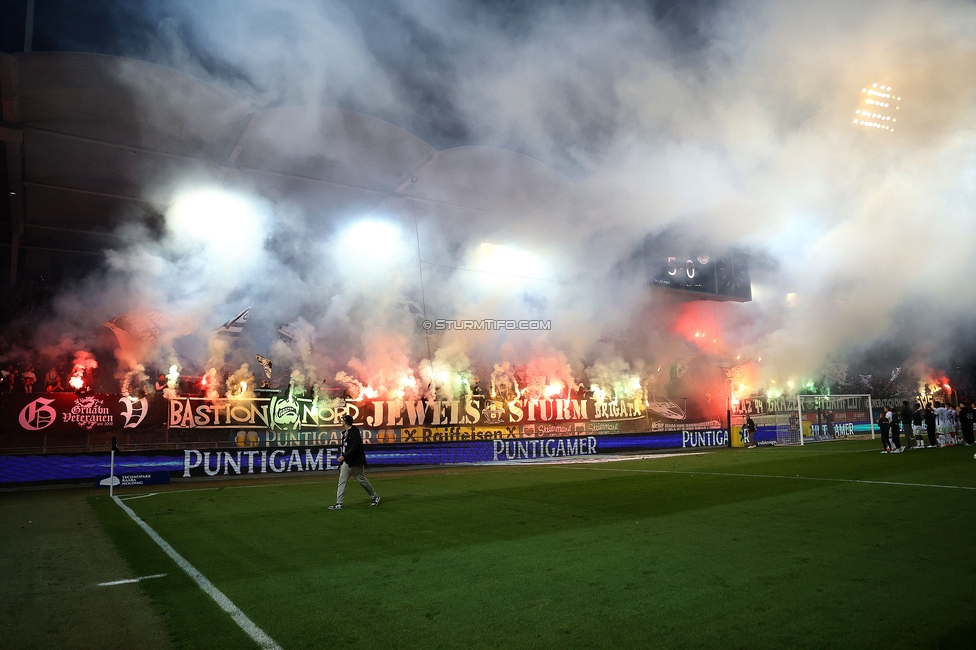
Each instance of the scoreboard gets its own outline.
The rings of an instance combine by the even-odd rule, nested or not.
[[[696,295],[702,299],[745,302],[752,299],[747,257],[742,254],[730,253],[722,257],[714,258],[705,254],[664,256],[652,258],[655,268],[651,269],[653,275],[652,286],[664,289]]]

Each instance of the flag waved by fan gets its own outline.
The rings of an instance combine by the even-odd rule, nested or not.
[[[218,336],[231,339],[235,339],[239,337],[246,323],[251,307],[248,307],[233,318],[229,320],[219,327],[213,330]]]

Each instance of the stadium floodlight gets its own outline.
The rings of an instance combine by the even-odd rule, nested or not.
[[[900,110],[901,97],[893,93],[891,86],[876,82],[869,87],[863,87],[860,92],[865,96],[862,107],[855,110],[855,117],[852,124],[890,133],[894,132],[894,124],[897,120],[893,112]]]
[[[498,288],[503,287],[517,290],[533,280],[545,280],[548,268],[541,258],[529,251],[509,245],[494,244],[485,242],[470,251],[469,256],[470,268],[483,274],[477,279],[484,285]]]
[[[166,227],[178,245],[188,247],[204,246],[216,255],[228,255],[235,259],[258,253],[264,244],[267,216],[259,204],[243,195],[220,188],[199,188],[183,191],[177,195],[167,211],[165,219]]]
[[[383,273],[403,259],[408,253],[408,243],[398,224],[382,219],[366,218],[353,223],[340,233],[337,240],[339,255],[344,256],[352,255],[364,263],[345,267],[356,276],[368,273]]]

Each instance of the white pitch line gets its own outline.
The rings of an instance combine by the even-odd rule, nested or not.
[[[314,485],[323,484],[323,480],[313,481],[292,481],[277,483],[258,483],[246,485],[236,485],[200,488],[172,489],[159,492],[153,492],[141,495],[124,497],[123,500],[153,496],[163,496],[172,494],[205,491],[214,491],[244,489]],[[383,469],[389,471],[401,471],[405,472],[396,476],[383,476],[380,471],[373,474],[381,474],[383,482],[413,477],[404,469],[392,467]],[[489,463],[485,464],[475,463],[457,464],[458,467],[479,466],[477,467],[496,465],[501,467],[507,463]],[[427,466],[426,469],[439,469],[449,466]],[[325,477],[337,479],[338,474],[324,474]],[[248,475],[233,478],[247,479]],[[511,465],[521,464],[514,460]],[[690,454],[678,454],[682,455],[692,455]]]
[[[130,579],[126,579],[114,581],[99,583],[96,585],[101,587],[135,583],[144,580],[164,577],[169,574],[161,573],[157,574]]]
[[[490,461],[475,463],[470,463],[470,465],[481,467],[502,466],[506,467],[521,466],[543,467],[553,465],[568,465],[601,464],[641,460],[650,460],[702,455],[714,452],[701,451],[702,452],[653,453],[633,455],[611,455],[580,457],[565,457],[558,460],[546,458],[538,459],[528,459],[505,461]]]
[[[609,455],[597,457],[568,457],[564,460],[552,461],[523,460],[517,461],[485,462],[457,463],[452,465],[459,467],[498,467],[559,465],[564,464],[609,463],[639,460],[673,458],[716,453],[712,451],[691,452],[653,453],[633,455]],[[123,501],[154,496],[163,496],[172,494],[205,491],[213,491],[311,485],[322,484],[322,479],[313,481],[293,481],[274,483],[261,483],[198,488],[174,489],[131,496],[122,497]],[[382,476],[383,482],[413,477],[408,470],[390,466],[386,471],[402,471],[403,473],[396,476]],[[429,466],[423,469],[442,469],[449,466]],[[243,475],[235,478],[247,479],[249,475]],[[323,476],[332,477],[337,475],[329,474]],[[443,475],[455,474],[448,472]]]
[[[876,449],[856,449],[834,450],[810,450],[809,447],[802,448],[796,447],[761,445],[757,449],[762,449],[764,453],[788,453],[792,452],[801,453],[805,455],[847,454],[848,453],[877,453]],[[756,448],[748,448],[755,451]]]
[[[168,543],[116,496],[113,496],[115,501],[152,539],[190,578],[226,612],[230,615],[237,625],[261,647],[270,650],[281,650],[280,646],[268,635],[252,621],[224,594],[218,589],[199,571],[194,567]]]
[[[903,482],[819,477],[775,475],[740,473],[723,473],[719,472],[664,470],[638,469],[589,467],[562,465],[566,469],[644,473],[699,475],[756,478],[768,478],[831,482],[920,487],[967,490],[976,491],[976,487],[970,486],[947,485]]]
[[[150,493],[133,496],[122,497],[121,500],[124,501],[143,498],[154,496],[159,493],[154,492],[150,492]]]

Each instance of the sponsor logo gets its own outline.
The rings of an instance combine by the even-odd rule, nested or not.
[[[261,435],[266,447],[300,447],[330,445],[342,445],[341,431],[337,430],[325,431],[274,431],[268,430]],[[373,431],[361,429],[364,444],[371,442]]]
[[[260,438],[257,432],[253,431],[245,431],[238,431],[235,437],[235,443],[237,447],[258,447],[260,444]]]
[[[620,431],[620,421],[604,421],[602,422],[586,422],[586,433],[616,433]]]
[[[446,427],[432,428],[424,427],[400,429],[400,437],[399,442],[407,443],[426,442],[485,441],[500,438],[520,438],[519,427],[514,425],[505,425],[494,427]]]
[[[127,474],[119,474],[112,477],[106,477],[96,481],[96,487],[118,487],[147,485],[158,484],[168,484],[170,481],[170,475],[168,471],[154,472]]]
[[[339,449],[305,448],[288,450],[208,451],[184,450],[183,478],[204,475],[208,476],[281,473],[334,470],[338,468],[337,458]]]
[[[699,447],[726,446],[728,438],[726,430],[707,430],[703,431],[682,431],[682,448],[691,447]]]
[[[584,423],[558,423],[554,424],[541,423],[537,424],[522,425],[520,437],[556,437],[586,433],[587,429]],[[508,436],[497,436],[500,437],[510,437]]]
[[[674,432],[695,431],[702,431],[710,429],[720,429],[722,426],[719,421],[713,419],[695,423],[679,422],[680,423],[661,422],[651,422],[651,431],[657,432],[662,431]]]
[[[50,405],[55,400],[44,398],[38,398],[24,407],[21,411],[18,418],[20,426],[26,430],[35,431],[40,430],[49,426],[56,420],[57,416],[56,412]]]
[[[848,423],[836,423],[832,425],[821,425],[815,424],[811,425],[812,434],[817,437],[829,438],[833,437],[852,436],[856,433],[854,423],[846,422]]]
[[[575,438],[519,440],[493,440],[493,460],[500,461],[541,459],[563,457],[590,455],[596,454],[597,439],[592,436]]]

